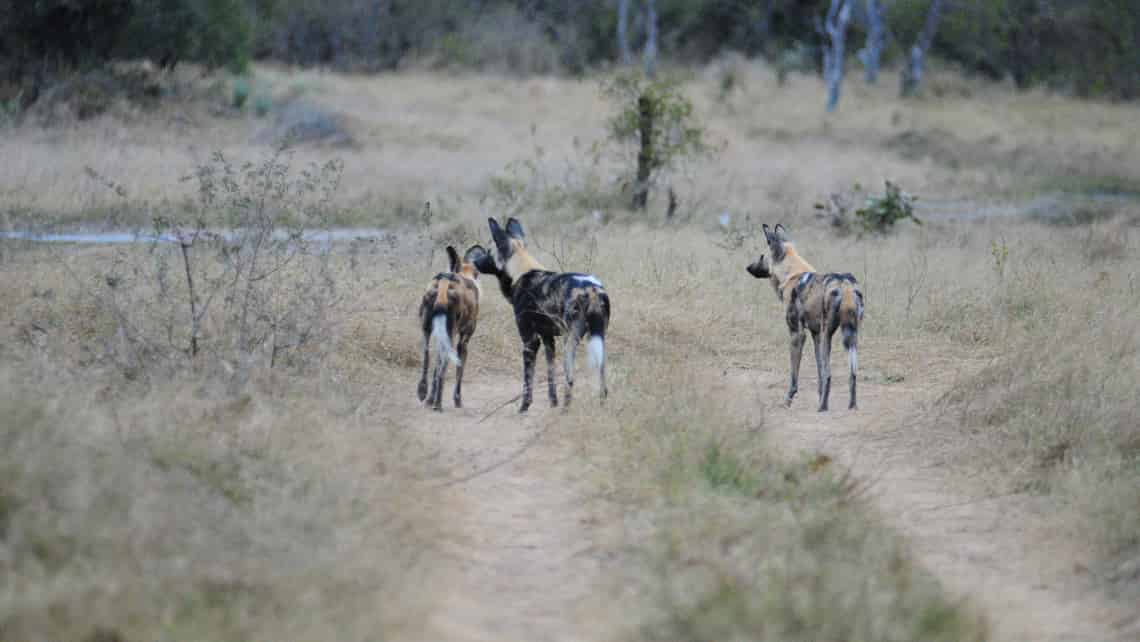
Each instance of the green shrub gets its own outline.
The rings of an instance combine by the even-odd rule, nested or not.
[[[233,83],[231,97],[231,106],[237,110],[243,110],[251,92],[251,84],[247,77],[237,77]]]
[[[885,194],[880,197],[868,197],[865,206],[855,211],[855,216],[866,232],[882,234],[888,232],[899,221],[909,219],[920,225],[921,221],[913,215],[914,204],[917,198],[904,192],[894,183],[888,180],[885,183]]]
[[[618,111],[607,121],[608,141],[616,146],[634,169],[634,177],[629,181],[634,187],[634,209],[644,208],[647,191],[662,173],[675,169],[685,161],[710,154],[714,150],[707,141],[705,129],[693,113],[692,103],[681,91],[679,81],[672,78],[650,79],[638,72],[628,72],[615,75],[603,84],[602,93],[616,105]]]

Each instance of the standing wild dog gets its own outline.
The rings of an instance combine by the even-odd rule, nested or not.
[[[785,402],[790,405],[798,389],[798,377],[806,328],[812,335],[819,377],[819,411],[827,411],[831,380],[830,367],[831,341],[836,330],[843,329],[843,346],[847,349],[850,372],[850,394],[849,409],[856,409],[857,336],[864,309],[863,296],[853,275],[849,273],[819,273],[799,255],[782,225],[777,224],[772,232],[765,223],[763,229],[771,254],[771,263],[763,255],[746,270],[756,278],[770,280],[779,298],[786,305],[786,320],[791,336],[791,379]]]
[[[475,264],[486,254],[482,246],[476,245],[467,250],[462,261],[454,247],[448,246],[449,271],[436,274],[422,300],[419,312],[424,339],[424,360],[422,373],[417,392],[420,401],[428,400],[434,410],[441,411],[442,388],[448,361],[454,362],[457,367],[456,381],[453,400],[456,407],[462,407],[461,388],[464,368],[467,357],[467,345],[476,328],[481,289]],[[437,358],[429,397],[427,383],[430,348],[433,340],[437,347]],[[454,342],[458,333],[458,343]]]
[[[587,346],[590,364],[599,371],[600,392],[602,399],[606,398],[604,340],[610,316],[610,300],[600,281],[595,276],[579,273],[559,273],[544,269],[526,250],[524,230],[518,220],[510,217],[504,229],[494,218],[489,218],[489,225],[494,245],[494,257],[487,253],[475,262],[479,272],[496,275],[504,295],[512,304],[519,333],[523,344],[524,382],[520,412],[526,412],[531,404],[535,361],[540,342],[544,345],[548,369],[548,394],[552,406],[557,406],[554,337],[564,335],[566,403],[571,403],[576,347],[583,336],[589,335]]]

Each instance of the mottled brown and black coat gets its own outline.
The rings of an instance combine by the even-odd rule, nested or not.
[[[790,404],[798,389],[799,370],[806,330],[812,335],[819,375],[819,411],[827,410],[831,383],[830,364],[831,343],[835,332],[841,330],[850,368],[850,409],[856,408],[857,354],[858,333],[864,310],[863,297],[855,277],[849,273],[819,273],[799,255],[782,225],[777,225],[773,231],[762,225],[771,254],[771,261],[764,255],[746,268],[756,278],[769,279],[779,298],[785,305],[785,318],[791,337],[791,379],[785,402]]]
[[[556,272],[544,269],[526,250],[524,230],[518,220],[510,218],[504,227],[491,217],[489,225],[493,240],[494,255],[486,254],[475,264],[480,272],[495,275],[506,299],[511,303],[523,347],[524,373],[521,412],[525,412],[532,403],[532,388],[537,351],[540,343],[544,346],[548,368],[548,393],[552,407],[558,404],[555,380],[555,337],[563,336],[565,378],[567,385],[565,400],[570,404],[574,379],[573,371],[577,345],[583,337],[588,337],[587,348],[590,363],[598,371],[601,397],[606,397],[604,342],[610,316],[610,299],[601,282],[593,275],[570,272]]]
[[[436,274],[421,301],[419,317],[424,340],[423,351],[423,368],[417,391],[419,400],[428,402],[434,410],[442,410],[442,388],[448,361],[455,362],[457,371],[453,400],[456,407],[462,407],[461,388],[469,341],[475,331],[478,317],[481,290],[475,265],[486,253],[481,246],[475,245],[467,250],[462,261],[454,247],[448,246],[449,271]],[[437,345],[437,357],[429,395],[427,380],[432,342]]]

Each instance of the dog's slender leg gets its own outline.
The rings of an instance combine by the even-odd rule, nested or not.
[[[524,339],[523,355],[524,365],[523,379],[524,377],[523,393],[523,397],[519,412],[523,413],[528,410],[532,402],[532,391],[535,363],[540,340],[537,334]]]
[[[469,334],[465,336],[461,335],[458,343],[457,350],[459,361],[456,374],[456,382],[454,390],[453,401],[456,408],[462,408],[462,397],[461,390],[464,370],[467,360],[467,352],[468,342],[471,338]]]
[[[798,390],[799,369],[802,358],[803,345],[806,338],[805,333],[802,328],[797,328],[791,332],[790,362],[791,370],[791,375],[790,386],[785,400],[785,404],[790,406],[792,401]]]
[[[424,402],[427,397],[428,390],[427,383],[427,379],[430,357],[429,347],[430,349],[430,334],[425,333],[423,346],[423,366],[421,376],[417,389],[417,395],[420,402]]]
[[[856,394],[857,370],[858,361],[857,352],[857,332],[854,328],[843,327],[843,344],[848,353],[849,373],[850,377],[849,382],[850,393],[849,410],[853,410],[857,408]]]
[[[557,407],[558,403],[556,384],[555,345],[554,336],[543,336],[542,339],[548,370],[548,396],[552,407]]]
[[[812,332],[811,335],[813,345],[815,360],[817,368],[817,403],[823,392],[823,368],[821,360],[821,338],[820,333]]]
[[[606,383],[606,378],[605,363],[603,362],[599,368],[600,397],[602,401],[606,400],[608,396],[608,389]]]
[[[848,350],[848,355],[850,374],[850,382],[849,387],[850,397],[848,409],[853,410],[857,408],[856,397],[857,365],[857,347],[851,346]]]
[[[821,387],[819,411],[823,412],[828,410],[828,403],[830,391],[831,378],[830,363],[830,355],[832,339],[835,331],[831,329],[825,329],[821,332],[820,359],[820,377]]]
[[[437,363],[432,385],[432,409],[436,411],[442,411],[442,393],[446,370],[448,365],[448,360],[441,350],[437,357]]]
[[[574,381],[574,369],[575,359],[579,338],[576,332],[572,331],[566,335],[563,342],[564,354],[564,373],[567,387],[564,398],[566,407],[571,404]]]

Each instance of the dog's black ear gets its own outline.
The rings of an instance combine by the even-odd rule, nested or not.
[[[766,242],[770,243],[772,239],[772,235],[770,230],[768,224],[764,223],[766,224],[762,224],[762,230],[764,234]]]
[[[506,230],[509,237],[521,240],[525,238],[525,234],[521,223],[516,218],[510,217],[507,223]]]
[[[449,245],[445,248],[449,259],[449,271],[454,273],[460,271],[461,265],[460,258],[457,251],[454,247]]]
[[[497,221],[493,218],[489,218],[488,221],[492,239],[502,259],[505,260],[510,256],[510,246],[508,237],[506,233]]]

